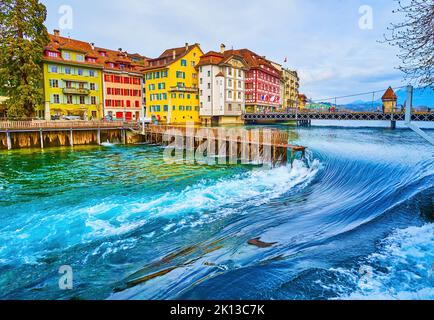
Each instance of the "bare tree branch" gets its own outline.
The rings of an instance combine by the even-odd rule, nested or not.
[[[412,82],[416,85],[434,87],[434,1],[430,0],[395,0],[398,8],[394,12],[394,13],[403,15],[405,20],[399,23],[392,23],[388,29],[389,34],[384,36],[385,41],[391,45],[399,48],[398,58],[403,62],[398,68],[405,73],[406,79]]]

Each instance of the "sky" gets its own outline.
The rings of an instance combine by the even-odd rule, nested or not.
[[[203,51],[218,50],[221,43],[233,49],[247,48],[274,61],[299,72],[301,86],[300,91],[315,100],[338,96],[386,89],[390,86],[397,87],[405,84],[402,73],[395,68],[399,65],[396,48],[380,42],[389,24],[401,18],[392,12],[396,7],[395,0],[221,0],[217,1],[199,0],[76,0],[72,1],[42,0],[48,11],[46,25],[49,31],[60,29],[62,35],[93,43],[97,46],[113,49],[121,48],[132,53],[137,52],[148,57],[157,57],[167,48],[183,46],[187,43],[199,43]],[[370,98],[361,96],[353,100]]]

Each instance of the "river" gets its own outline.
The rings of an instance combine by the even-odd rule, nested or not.
[[[161,147],[108,145],[104,146],[2,151],[0,155],[0,299],[434,299],[434,226],[432,222],[434,210],[434,148],[411,131],[398,129],[317,127],[301,128],[276,126],[289,132],[290,142],[308,147],[307,160],[269,170],[250,165],[221,165],[165,164]],[[70,266],[73,272],[73,290],[59,290],[59,267]],[[261,248],[246,243],[256,237],[273,246]]]

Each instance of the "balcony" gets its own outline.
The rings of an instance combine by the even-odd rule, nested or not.
[[[198,93],[199,91],[199,89],[197,88],[187,87],[173,86],[172,88],[171,86],[169,92],[179,92],[194,93]]]
[[[63,93],[66,94],[86,95],[88,95],[90,94],[90,90],[89,89],[81,88],[63,88]]]

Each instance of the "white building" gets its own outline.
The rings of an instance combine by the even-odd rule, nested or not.
[[[247,70],[247,65],[242,56],[236,53],[238,51],[231,50],[225,51],[225,46],[223,44],[220,52],[211,51],[202,56],[198,65],[199,73],[199,85],[200,115],[203,124],[207,125],[234,124],[242,123],[241,115],[245,110],[245,73]]]

